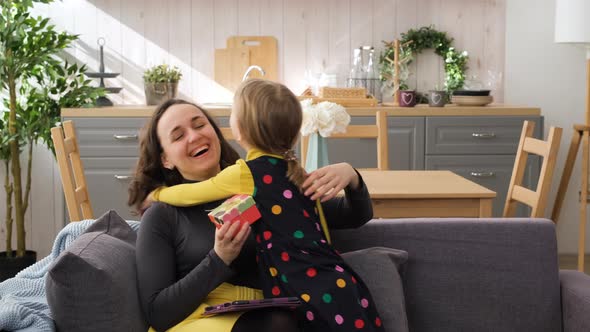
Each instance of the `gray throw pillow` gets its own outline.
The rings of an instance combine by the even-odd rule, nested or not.
[[[46,288],[47,300],[58,331],[147,331],[148,327],[142,312],[136,285],[135,245],[136,235],[127,222],[111,210],[98,219],[64,251],[60,255],[53,263],[48,272],[46,279]]]
[[[382,247],[375,247],[344,253],[341,255],[352,269],[359,274],[369,289],[382,320],[385,330],[389,332],[405,332],[409,331],[405,307],[405,301],[402,282],[400,272],[403,268],[403,264],[408,260],[408,253],[405,251]]]

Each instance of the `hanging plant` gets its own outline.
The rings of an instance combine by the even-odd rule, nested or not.
[[[409,61],[403,61],[408,58],[407,53],[414,54],[418,54],[427,49],[434,49],[435,53],[443,58],[445,69],[445,90],[450,94],[454,91],[463,87],[467,68],[468,55],[466,51],[460,52],[455,49],[452,45],[453,39],[448,37],[446,33],[435,30],[433,26],[422,27],[417,30],[411,29],[401,35],[400,45],[407,45],[400,53],[400,85],[401,89],[407,89],[407,74],[404,78],[401,65],[409,66],[413,58],[409,57]],[[393,43],[385,43],[386,47],[383,52],[380,58],[380,78],[386,82],[393,81],[394,75],[394,52]]]

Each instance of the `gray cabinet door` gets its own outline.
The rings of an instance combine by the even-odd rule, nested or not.
[[[424,117],[388,117],[388,129],[389,161],[390,169],[401,170],[419,170],[424,168]],[[377,153],[376,140],[371,138],[344,138],[332,139],[328,138],[329,163],[349,162],[354,168],[377,168]],[[352,125],[363,125],[375,123],[375,117],[352,117],[351,122]]]
[[[521,117],[497,116],[495,117],[430,117],[426,119],[426,155],[455,154],[515,154],[517,149],[524,121],[529,120],[536,122],[534,137],[541,137],[543,125],[542,117]]]
[[[391,170],[424,170],[425,140],[425,117],[388,117],[388,124],[389,164]]]
[[[128,196],[128,186],[134,172],[134,168],[137,162],[137,158],[127,158],[120,157],[116,158],[83,158],[82,161],[84,168],[91,201],[95,218],[110,210],[114,210],[123,218],[127,220],[139,220],[139,216],[136,216],[131,213],[131,208],[127,206]]]
[[[147,120],[144,118],[75,118],[75,126],[80,153],[81,157],[128,157],[137,156],[139,149],[139,139],[140,131]],[[63,119],[65,121],[72,119]]]
[[[498,218],[502,216],[508,188],[510,181],[515,159],[515,155],[472,155],[468,156],[448,155],[442,156],[426,156],[426,169],[431,170],[449,170],[468,179],[496,192],[497,195],[493,202],[493,216]],[[539,175],[540,163],[541,159],[536,156],[531,156],[527,162],[527,167],[523,181],[524,186],[535,191]],[[520,204],[517,210],[517,216],[525,217],[530,215],[530,209]]]

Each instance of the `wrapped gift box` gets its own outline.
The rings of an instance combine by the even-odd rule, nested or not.
[[[261,216],[261,215],[252,196],[242,194],[233,196],[207,214],[211,221],[215,224],[217,228],[221,227],[224,223],[238,221],[244,221],[251,224],[258,220]]]

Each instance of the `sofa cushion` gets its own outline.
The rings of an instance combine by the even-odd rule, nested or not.
[[[406,315],[404,295],[401,276],[399,272],[403,270],[403,264],[408,260],[408,253],[405,251],[382,247],[375,247],[344,253],[342,256],[352,269],[359,274],[369,289],[381,317],[385,330],[392,332],[404,332],[408,331],[408,323]]]
[[[46,290],[48,303],[58,331],[147,331],[147,326],[142,312],[136,285],[135,243],[136,234],[127,223],[113,211],[109,211],[99,218],[56,259],[50,268],[46,278]]]

